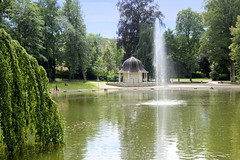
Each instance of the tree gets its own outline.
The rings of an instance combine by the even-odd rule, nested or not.
[[[190,81],[192,81],[192,74],[196,65],[197,61],[197,56],[199,52],[199,48],[200,46],[199,42],[201,38],[201,35],[203,31],[203,22],[202,17],[199,13],[192,11],[189,7],[188,9],[180,11],[177,15],[176,26],[176,33],[180,41],[179,42],[179,51],[181,54],[182,61],[187,67],[187,69],[190,75]]]
[[[45,56],[41,54],[44,48],[43,45],[43,26],[44,22],[42,19],[38,5],[35,3],[31,3],[27,0],[23,0],[20,2],[16,2],[10,13],[10,17],[12,25],[12,36],[19,41],[20,44],[26,49],[27,53],[31,55],[37,59],[39,63],[42,63],[47,60]]]
[[[89,66],[93,65],[96,60],[103,55],[103,49],[100,47],[103,46],[103,39],[99,34],[95,35],[90,33],[91,34],[88,34],[87,38],[88,52],[87,57],[90,65]]]
[[[117,70],[119,70],[121,68],[122,64],[122,60],[125,53],[124,49],[123,48],[123,47],[118,48],[116,43],[115,40],[110,40],[110,47],[113,53],[113,57],[116,69]]]
[[[102,56],[104,62],[106,62],[106,65],[105,63],[107,70],[108,71],[115,71],[116,69],[116,63],[114,58],[114,54],[111,48],[109,47],[111,46],[107,46],[104,50],[103,54],[103,58]]]
[[[8,29],[10,28],[10,24],[9,23],[6,19],[8,17],[8,13],[12,6],[13,6],[14,0],[3,0],[5,1],[0,1],[0,28]]]
[[[206,26],[206,30],[204,33],[203,38],[201,42],[201,52],[206,54],[209,59],[210,63],[216,67],[212,68],[219,68],[216,74],[229,74],[230,70],[230,80],[234,82],[234,72],[235,74],[233,62],[231,61],[229,53],[230,53],[230,49],[228,48],[231,43],[231,36],[229,28],[236,24],[237,19],[237,15],[240,15],[240,0],[212,0],[210,1],[206,1],[205,10],[207,11],[203,14]],[[216,72],[213,69],[212,72]]]
[[[80,7],[78,0],[66,0],[66,1],[62,10],[63,16],[66,17],[67,23],[64,33],[65,34],[66,50],[66,64],[70,71],[70,78],[75,74],[76,74],[79,68],[80,68],[81,71],[83,76],[84,82],[86,82],[86,71],[85,64],[89,62],[85,61],[84,62],[86,55],[86,45],[85,41],[86,37],[86,28],[84,24],[83,25],[83,20]]]
[[[102,58],[98,58],[95,62],[93,66],[92,65],[92,69],[97,77],[98,82],[99,81],[99,77],[102,76],[106,76],[107,70],[106,65],[103,60]]]
[[[153,35],[154,29],[153,24],[149,24],[143,23],[140,28],[140,33],[138,45],[136,46],[136,50],[134,54],[134,56],[140,60],[144,66],[144,68],[148,71],[150,76],[153,76],[153,56],[154,52],[153,47],[153,41],[154,37]]]
[[[42,54],[47,58],[47,59],[46,63],[42,64],[46,70],[48,74],[48,76],[50,80],[54,80],[55,78],[56,59],[56,55],[58,51],[59,47],[58,42],[60,29],[60,25],[58,20],[59,18],[59,7],[56,0],[39,0],[38,3],[40,7],[41,13],[42,16],[44,21],[43,32],[44,40],[43,38],[43,43],[44,49]]]
[[[230,50],[231,48],[231,54],[230,52],[231,59],[234,63],[236,67],[237,71],[236,69],[236,76],[239,82],[240,80],[240,16],[238,16],[236,26],[230,28],[231,34],[233,36],[232,39],[232,43],[229,47]]]
[[[175,66],[177,74],[178,82],[180,82],[180,72],[183,67],[181,67],[182,65],[181,53],[178,49],[179,45],[178,44],[180,40],[181,39],[178,39],[176,35],[173,30],[172,30],[169,29],[165,31],[163,35],[165,40],[167,56],[169,60],[170,59],[175,63],[173,63],[176,67]]]
[[[163,18],[163,14],[159,10],[159,6],[156,4],[154,4],[154,0],[140,0],[142,1],[136,0],[119,0],[117,4],[118,9],[120,13],[120,19],[118,25],[118,46],[124,46],[126,53],[123,58],[123,60],[125,60],[134,54],[137,45],[139,41],[139,33],[141,24],[145,23],[148,24],[154,24],[156,18],[158,18],[162,23],[161,19]]]
[[[12,40],[10,36],[2,29],[0,29],[0,81],[1,86],[0,89],[0,95],[1,99],[0,104],[0,123],[1,128],[0,137],[3,137],[3,144],[6,145],[8,150],[12,152],[15,151],[24,146],[35,145],[36,143],[41,144],[44,146],[63,143],[63,134],[64,130],[63,126],[63,122],[56,103],[52,99],[48,92],[48,80],[44,68],[38,65],[37,60],[25,52],[27,51],[16,41]]]

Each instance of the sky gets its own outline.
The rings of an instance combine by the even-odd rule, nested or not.
[[[107,38],[117,38],[117,34],[116,33],[118,28],[117,27],[119,19],[119,12],[118,12],[116,4],[117,4],[118,0],[79,0],[82,8],[82,10],[85,26],[86,24],[87,33],[100,34],[102,37]],[[155,0],[155,3],[158,3],[160,7],[160,11],[164,14],[165,18],[163,19],[163,23],[164,23],[166,27],[161,29],[163,30],[163,31],[169,28],[173,30],[174,29],[175,29],[177,13],[183,9],[192,8],[193,11],[199,12],[199,13],[204,11],[204,4],[203,0]],[[65,0],[59,0],[60,3]]]

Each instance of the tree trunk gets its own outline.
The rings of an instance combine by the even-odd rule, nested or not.
[[[178,83],[180,83],[180,75],[179,62],[177,62],[177,73]]]
[[[192,67],[190,67],[190,82],[192,82]]]
[[[81,69],[83,77],[84,83],[87,81],[86,76],[85,70],[84,67],[82,60],[80,56],[80,53],[79,55],[79,59],[81,67]]]
[[[233,62],[232,61],[230,68],[230,80],[231,82],[235,82],[236,81],[235,76],[235,66]]]

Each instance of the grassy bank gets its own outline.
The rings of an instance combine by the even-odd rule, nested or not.
[[[49,85],[49,89],[54,90],[56,90],[56,85],[58,86],[60,90],[68,90],[83,89],[94,89],[98,88],[97,86],[92,83],[90,82],[92,81],[88,81],[85,83],[84,84],[82,80],[73,80],[69,81],[64,79],[59,79],[57,78],[54,82],[50,82]],[[65,86],[66,81],[68,84],[68,86]]]
[[[211,79],[203,78],[194,78],[193,77],[192,82],[203,82]],[[188,79],[182,78],[181,77],[180,82],[190,82],[190,81],[189,77]],[[178,79],[170,79],[174,82],[178,82]]]

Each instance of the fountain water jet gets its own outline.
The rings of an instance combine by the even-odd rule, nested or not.
[[[155,78],[157,85],[157,86],[161,85],[165,86],[167,81],[167,63],[165,47],[165,43],[163,38],[161,35],[160,28],[160,24],[158,19],[156,19],[154,33],[154,59],[153,64],[155,71]]]

